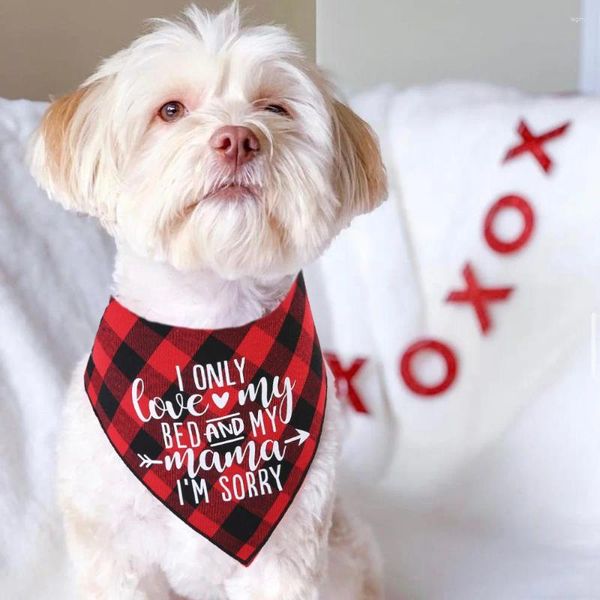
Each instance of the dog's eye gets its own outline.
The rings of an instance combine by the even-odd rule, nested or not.
[[[171,122],[175,121],[179,119],[185,115],[186,110],[184,106],[181,102],[177,101],[169,101],[163,105],[160,109],[158,113],[161,119],[166,122]]]
[[[288,110],[287,112],[286,108],[278,104],[269,104],[264,107],[264,110],[270,112],[281,115],[286,116],[290,116]]]

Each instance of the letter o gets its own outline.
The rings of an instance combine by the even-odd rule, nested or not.
[[[523,247],[529,240],[533,231],[535,219],[533,211],[529,203],[522,197],[518,195],[508,195],[499,199],[492,205],[487,214],[484,223],[484,237],[489,247],[496,252],[503,254],[513,253]],[[515,209],[520,213],[523,219],[523,227],[521,233],[513,240],[509,241],[501,240],[496,234],[493,227],[495,219],[499,213],[506,209]]]
[[[237,474],[234,474],[231,481],[233,489],[234,497],[238,500],[243,500],[245,497],[245,492],[244,483],[241,475]]]
[[[409,346],[401,357],[400,366],[400,372],[403,379],[408,388],[416,394],[423,396],[433,396],[438,395],[446,391],[453,383],[457,375],[458,363],[455,353],[448,345],[440,341],[433,339],[422,339],[415,342]],[[440,355],[444,360],[446,364],[446,373],[443,379],[438,383],[434,385],[425,385],[416,378],[412,368],[412,362],[416,355],[425,351],[435,352]]]

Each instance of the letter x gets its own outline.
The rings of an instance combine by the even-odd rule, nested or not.
[[[365,405],[361,397],[354,386],[353,380],[366,362],[366,358],[356,358],[348,368],[344,368],[336,354],[329,352],[324,355],[331,369],[335,379],[336,390],[339,396],[347,400],[352,406],[356,412],[368,414],[368,410]]]
[[[546,173],[550,172],[553,166],[552,160],[544,150],[543,144],[555,138],[562,136],[570,126],[570,122],[566,122],[558,127],[540,135],[533,135],[524,120],[520,120],[517,130],[522,139],[521,143],[509,149],[506,154],[503,162],[506,162],[526,152],[531,152],[542,168]]]
[[[461,303],[466,302],[472,304],[479,322],[482,333],[486,336],[491,327],[491,320],[489,316],[487,303],[494,301],[504,301],[512,294],[513,287],[495,288],[485,288],[481,286],[475,275],[470,263],[466,263],[462,271],[466,284],[466,289],[458,291],[451,291],[446,298],[446,302]]]

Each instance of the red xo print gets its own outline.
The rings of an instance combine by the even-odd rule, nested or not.
[[[442,393],[448,389],[453,383],[457,374],[457,360],[454,351],[446,344],[437,340],[431,339],[422,339],[411,344],[407,349],[401,358],[400,367],[401,375],[407,386],[415,393],[422,396],[434,396]],[[423,352],[434,352],[440,355],[445,362],[446,368],[446,373],[443,379],[438,383],[434,385],[427,385],[419,381],[415,375],[412,368],[412,364],[417,355]]]
[[[491,327],[491,321],[488,310],[488,303],[495,301],[506,301],[514,289],[510,287],[494,288],[484,288],[479,282],[470,263],[467,263],[463,269],[463,274],[467,287],[463,290],[450,292],[446,299],[447,302],[456,303],[462,303],[466,302],[472,304],[479,322],[482,333],[486,336]]]
[[[527,244],[533,232],[535,220],[533,211],[530,205],[522,196],[516,195],[508,195],[501,198],[493,204],[488,212],[484,222],[484,234],[485,240],[488,246],[497,253],[506,254],[512,253],[517,251]],[[500,239],[495,232],[494,223],[497,217],[503,210],[512,210],[519,212],[522,217],[523,221],[522,231],[515,239],[508,241]]]
[[[553,162],[546,152],[544,148],[543,144],[563,135],[571,125],[569,121],[551,130],[537,136],[532,134],[528,126],[524,120],[520,120],[517,131],[521,138],[521,143],[509,149],[504,158],[504,163],[527,152],[531,152],[534,157],[546,173],[550,172],[553,166]]]
[[[452,386],[457,376],[459,363],[455,351],[447,344],[435,339],[422,339],[414,342],[406,349],[400,360],[400,373],[407,387],[414,393],[421,396],[430,397],[444,393]],[[500,197],[489,209],[484,219],[483,228],[483,236],[488,248],[499,254],[511,254],[519,251],[529,243],[534,230],[535,222],[534,212],[529,202],[520,194],[511,194]],[[488,310],[489,302],[507,301],[513,292],[514,287],[482,287],[470,261],[462,268],[466,286],[463,290],[451,290],[446,297],[446,302],[455,303],[470,303],[473,307],[483,335],[488,335],[492,325]],[[508,150],[502,162],[507,162],[527,153],[531,153],[547,175],[553,169],[553,161],[544,149],[544,144],[561,136],[569,129],[571,123],[567,122],[542,134],[534,135],[524,120],[520,120],[517,127],[517,132],[521,138],[521,142]],[[414,356],[425,350],[434,351],[441,355],[446,364],[446,375],[442,381],[430,387],[418,379],[412,367]],[[523,224],[520,233],[512,240],[501,239],[496,232],[495,225],[500,214],[506,210],[515,210],[521,215]]]
[[[367,414],[369,412],[364,403],[354,384],[354,379],[366,363],[366,359],[361,357],[355,358],[349,366],[344,367],[336,354],[328,351],[324,355],[330,367],[335,380],[336,392],[339,397],[347,400],[356,412]]]

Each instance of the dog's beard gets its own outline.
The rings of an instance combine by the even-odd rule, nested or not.
[[[209,197],[200,201],[182,227],[180,240],[173,239],[172,249],[176,252],[170,257],[174,264],[182,268],[198,265],[205,266],[228,278],[265,272],[281,261],[285,243],[282,238],[282,229],[273,215],[269,214],[266,204],[261,197],[248,196],[231,201],[226,199]]]

